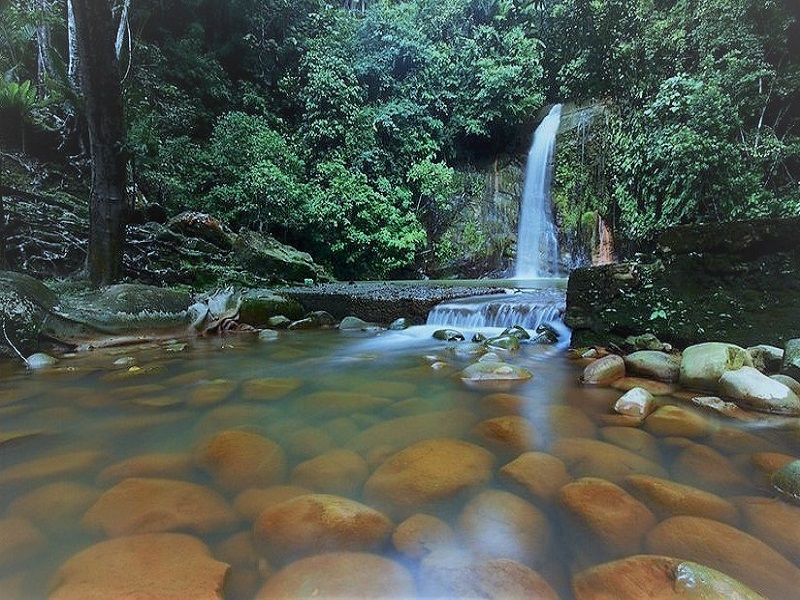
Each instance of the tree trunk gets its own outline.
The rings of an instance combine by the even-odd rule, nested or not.
[[[47,78],[53,76],[53,71],[51,55],[51,29],[47,20],[52,10],[51,3],[49,0],[36,0],[34,11],[37,16],[36,30],[37,52],[37,93],[40,98],[44,98],[47,92],[46,85]]]
[[[122,274],[122,260],[125,234],[126,192],[126,160],[124,151],[125,129],[119,70],[115,52],[115,30],[110,3],[100,0],[72,0],[76,26],[78,54],[80,62],[80,76],[88,128],[92,169],[92,186],[90,200],[89,242],[87,264],[89,278],[94,285],[104,285],[119,280]]]

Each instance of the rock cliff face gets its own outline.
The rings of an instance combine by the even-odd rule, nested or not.
[[[800,218],[743,221],[723,224],[682,226],[668,230],[659,239],[656,254],[647,260],[576,269],[570,275],[567,293],[566,324],[573,329],[572,346],[619,343],[627,336],[650,332],[663,341],[679,346],[705,341],[723,340],[744,346],[766,343],[782,346],[788,339],[800,337]]]

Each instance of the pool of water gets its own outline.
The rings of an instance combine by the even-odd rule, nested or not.
[[[551,345],[528,345],[504,359],[532,371],[532,380],[500,388],[467,386],[458,374],[477,358],[469,345],[434,341],[430,325],[397,332],[286,332],[270,343],[245,334],[101,349],[61,360],[54,369],[29,372],[8,361],[2,364],[0,384],[0,531],[13,532],[0,541],[0,596],[4,598],[45,598],[58,582],[58,568],[79,552],[110,537],[168,530],[188,532],[208,546],[213,557],[232,565],[225,598],[255,598],[263,584],[301,557],[320,551],[363,551],[392,561],[410,578],[417,595],[458,595],[457,583],[447,584],[441,561],[424,562],[434,549],[470,570],[494,558],[510,558],[537,571],[561,599],[573,598],[570,577],[591,566],[632,554],[654,553],[650,531],[670,517],[669,511],[630,478],[638,474],[676,482],[714,495],[721,507],[713,517],[772,546],[775,542],[740,514],[740,497],[773,497],[762,466],[770,456],[797,456],[797,435],[781,421],[766,427],[763,420],[722,419],[693,407],[681,392],[659,396],[659,403],[679,406],[696,417],[691,426],[631,427],[610,409],[622,390],[579,385],[582,365]],[[475,456],[485,472],[469,475],[451,492],[422,498],[420,489],[436,489],[439,481],[426,481],[424,467],[402,499],[383,490],[371,479],[394,455],[434,437],[465,442],[465,463]],[[300,532],[283,543],[262,517],[286,499],[305,490],[360,502],[358,510],[379,511],[390,528],[335,534]],[[98,515],[97,503],[130,478],[191,482],[215,498],[217,515],[171,520],[153,506],[137,517],[132,515],[162,493],[145,491],[133,505],[110,506],[110,515]],[[603,514],[604,523],[628,534],[599,533],[591,528],[592,495],[577,509],[559,488],[584,476],[613,481],[648,507],[645,526],[637,516]],[[253,433],[280,465],[265,476],[263,466],[244,451],[241,466],[208,450],[212,440],[229,431]],[[796,597],[793,574],[764,584],[773,597]],[[743,581],[760,581],[745,561],[726,570]],[[181,513],[181,500],[164,493],[165,513]],[[531,460],[526,470],[505,467],[524,454]],[[408,586],[383,590],[384,595],[409,596]],[[795,570],[797,557],[783,547],[778,549]],[[608,496],[597,494],[601,514]],[[217,470],[226,459],[231,474]]]

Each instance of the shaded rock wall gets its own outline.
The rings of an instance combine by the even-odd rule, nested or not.
[[[726,341],[745,346],[766,343],[782,346],[786,340],[800,336],[800,222],[799,218],[743,221],[723,224],[684,226],[670,229],[660,237],[655,255],[643,261],[576,269],[570,275],[567,292],[566,324],[573,329],[572,346],[620,343],[626,336],[650,332],[662,340],[680,346],[705,341]]]

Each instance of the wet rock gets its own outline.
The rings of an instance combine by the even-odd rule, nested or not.
[[[781,367],[784,351],[777,347],[763,344],[746,348],[753,362],[753,366],[760,371],[764,373],[777,373]]]
[[[666,478],[667,474],[663,467],[641,456],[612,444],[595,440],[578,438],[567,438],[556,441],[548,451],[564,462],[572,475],[576,477],[597,477],[617,483],[621,482],[629,475],[640,473]]]
[[[272,574],[271,569],[267,561],[258,555],[250,531],[244,531],[232,535],[215,545],[213,549],[213,556],[217,559],[230,565],[231,569],[225,584],[225,597],[242,598],[252,598],[263,581],[264,577]]]
[[[595,438],[597,429],[593,422],[589,418],[584,411],[574,406],[568,406],[554,405],[547,408],[545,415],[549,430],[553,438],[566,437],[576,437]],[[548,432],[546,431],[542,433],[543,438]]]
[[[34,369],[34,370],[47,368],[55,365],[59,362],[56,358],[45,353],[38,352],[30,355],[25,360],[26,366],[30,369]]]
[[[318,492],[351,496],[356,495],[369,475],[369,468],[366,461],[358,454],[352,450],[336,449],[299,464],[292,471],[291,479],[293,484]]]
[[[558,504],[578,536],[578,544],[580,548],[601,547],[606,555],[614,558],[639,553],[644,535],[656,522],[654,515],[647,507],[620,487],[608,481],[597,478],[582,478],[565,486],[558,492]]]
[[[404,330],[410,327],[413,323],[409,318],[401,317],[396,319],[390,323],[388,329],[393,331],[397,331]]]
[[[348,331],[352,330],[359,331],[364,331],[376,328],[378,326],[374,323],[368,322],[353,316],[345,316],[339,324],[339,329],[343,331]]]
[[[261,513],[265,510],[293,498],[311,493],[311,490],[299,486],[289,485],[277,485],[265,488],[253,488],[245,490],[236,496],[233,506],[237,513],[250,522],[254,522]]]
[[[773,491],[772,478],[773,474],[788,464],[794,461],[795,457],[786,454],[775,452],[757,452],[749,456],[743,456],[747,469],[751,469],[755,472],[756,480],[756,486],[760,489],[769,491]]]
[[[115,483],[130,477],[182,478],[190,474],[194,466],[191,454],[185,453],[178,454],[166,453],[152,453],[135,456],[111,465],[103,469],[97,477],[97,482],[101,484]]]
[[[738,523],[738,511],[732,503],[712,493],[690,486],[681,484],[665,479],[644,475],[633,475],[625,478],[625,486],[632,491],[634,495],[644,502],[659,518],[682,515],[708,518],[734,525]]]
[[[71,475],[88,471],[96,466],[103,457],[103,452],[96,450],[84,450],[71,452],[35,459],[8,467],[0,471],[0,485],[5,486],[33,482]]]
[[[435,339],[442,341],[464,341],[465,339],[464,335],[460,332],[456,330],[452,329],[440,329],[433,332],[432,337]]]
[[[454,439],[442,438],[419,442],[391,456],[373,472],[364,487],[364,496],[368,502],[387,509],[393,514],[404,516],[428,509],[435,509],[438,504],[450,501],[483,485],[491,479],[495,459],[491,453],[478,446]]]
[[[541,565],[548,559],[552,537],[551,527],[546,516],[537,508],[514,494],[498,490],[487,489],[478,493],[469,500],[458,517],[459,532],[473,554],[487,559],[504,558],[535,566]]]
[[[651,393],[644,389],[639,387],[634,387],[621,396],[614,405],[614,409],[617,413],[643,419],[656,409],[656,404],[655,399]]]
[[[623,391],[628,391],[637,387],[644,389],[654,396],[663,396],[675,393],[676,387],[674,384],[637,377],[631,377],[627,376],[616,380],[612,383],[610,387]]]
[[[800,382],[800,338],[795,338],[787,341],[784,348],[784,354],[780,369],[781,374],[787,375]]]
[[[494,416],[515,415],[521,414],[525,408],[527,403],[526,399],[520,396],[504,392],[496,392],[483,397],[482,402],[482,406],[486,412]]]
[[[671,517],[655,526],[646,537],[646,547],[651,553],[684,558],[710,567],[735,578],[768,598],[789,598],[794,596],[800,584],[800,570],[779,553],[761,541],[738,529],[714,520],[688,516]]]
[[[624,360],[627,372],[666,382],[675,382],[679,381],[681,360],[679,356],[651,350],[641,350],[624,356]]]
[[[461,373],[461,380],[468,384],[510,384],[529,381],[534,375],[526,368],[502,362],[492,361],[479,361],[465,368]]]
[[[194,456],[195,463],[198,467],[211,474],[216,484],[226,490],[241,490],[251,487],[265,487],[282,482],[286,472],[286,462],[283,450],[272,441],[258,434],[237,430],[230,430],[218,434],[210,438],[195,451]]]
[[[603,440],[635,453],[643,457],[656,463],[660,463],[662,459],[658,446],[657,440],[650,434],[638,428],[613,426],[608,426],[600,429],[600,436]]]
[[[796,416],[800,414],[800,398],[785,385],[765,375],[753,367],[745,366],[739,369],[727,371],[719,378],[719,391],[721,395],[734,401],[737,405],[758,411]]]
[[[305,597],[382,599],[389,598],[413,598],[418,595],[413,578],[406,568],[394,561],[372,554],[356,552],[335,552],[302,559],[289,564],[267,580],[256,596],[256,600],[274,600]]]
[[[581,383],[585,384],[600,385],[607,385],[625,376],[625,365],[624,361],[620,356],[614,355],[608,355],[594,361],[586,366],[581,377]]]
[[[777,550],[796,564],[800,564],[800,507],[789,504],[779,499],[754,496],[740,497],[735,500],[742,516],[743,526],[745,530],[771,547]]]
[[[212,406],[221,403],[231,395],[238,385],[238,383],[229,379],[218,379],[210,381],[203,381],[197,384],[192,389],[189,394],[188,405],[195,407],[203,407]]]
[[[297,379],[289,378],[257,378],[244,381],[241,386],[241,395],[244,400],[253,400],[257,401],[276,400],[282,398],[300,387],[303,383]]]
[[[800,460],[796,460],[787,464],[774,473],[771,479],[773,487],[787,500],[800,504]]]
[[[21,516],[13,516],[6,518],[0,519],[0,568],[11,564],[25,561],[31,558],[44,549],[46,544],[45,538],[31,522]]]
[[[327,452],[337,445],[328,433],[316,427],[304,427],[294,431],[283,437],[283,447],[288,455],[299,460],[306,460]]]
[[[288,328],[292,321],[291,319],[284,315],[278,315],[268,318],[266,324],[270,329],[282,330]]]
[[[752,484],[736,468],[730,460],[715,450],[707,446],[699,444],[691,444],[678,455],[673,464],[672,469],[675,479],[683,483],[702,489],[723,495],[736,494],[746,494],[752,491]]]
[[[539,436],[531,422],[523,417],[514,415],[491,418],[472,427],[472,435],[479,440],[481,444],[491,449],[507,454],[518,455],[524,452],[535,449],[539,446]]]
[[[256,544],[269,558],[281,561],[287,561],[308,555],[339,551],[369,551],[379,547],[388,540],[394,525],[385,515],[366,505],[343,497],[326,494],[309,494],[296,497],[264,510],[256,520],[253,529]]]
[[[293,403],[293,407],[297,414],[303,415],[307,418],[331,418],[363,412],[368,413],[391,405],[392,401],[386,398],[369,394],[330,390],[311,393],[298,399]]]
[[[696,563],[666,556],[648,555],[636,555],[592,567],[579,573],[573,578],[572,585],[575,600],[637,600],[647,598],[663,600],[688,600],[692,598],[700,598],[734,600],[765,600],[762,596],[726,574]]]
[[[420,560],[438,548],[446,547],[454,541],[455,534],[451,527],[444,521],[433,516],[421,513],[416,513],[398,525],[392,535],[392,541],[395,548],[404,555],[413,559]]]
[[[303,315],[303,308],[297,301],[279,295],[269,290],[263,289],[251,289],[242,294],[239,310],[239,321],[257,328],[271,327],[270,320],[276,317],[283,317],[287,319],[300,319]]]
[[[775,374],[770,376],[770,378],[783,384],[793,391],[796,395],[800,396],[800,381],[797,380],[787,375],[781,374]]]
[[[752,366],[752,360],[749,353],[742,348],[733,344],[718,342],[707,342],[690,346],[685,349],[682,356],[679,383],[684,387],[717,393],[719,389],[719,379],[726,371],[735,370],[745,366]]]
[[[420,588],[423,597],[442,598],[483,598],[493,600],[558,600],[558,595],[541,575],[527,566],[513,560],[503,558],[484,560],[474,558],[467,553],[455,550],[439,550],[432,553],[422,561],[420,576]]]
[[[75,528],[79,520],[89,507],[93,505],[100,495],[98,490],[86,485],[69,481],[61,481],[45,485],[34,489],[16,498],[8,507],[6,515],[10,517],[22,517],[28,520],[39,529],[52,534],[60,534]]]
[[[508,352],[517,352],[521,347],[520,338],[513,335],[504,335],[497,337],[488,339],[485,343],[486,348],[490,350],[502,350]]]
[[[53,580],[50,600],[85,600],[89,598],[157,598],[161,600],[219,600],[230,566],[212,558],[208,549],[201,541],[189,535],[170,533],[127,536],[98,543],[74,555],[59,568]]]
[[[693,405],[713,412],[719,415],[739,420],[748,420],[748,414],[734,403],[727,402],[716,396],[694,396],[690,399]]]
[[[707,436],[711,433],[712,425],[705,416],[686,408],[672,405],[666,405],[658,408],[645,419],[645,428],[651,433],[659,437],[675,437],[702,438]]]
[[[23,274],[10,271],[0,271],[0,320],[6,324],[6,329],[17,350],[7,343],[6,338],[0,338],[0,356],[17,357],[17,351],[28,354],[37,348],[39,335],[45,327],[46,321],[58,302],[57,295],[38,280]]]
[[[128,478],[103,493],[83,517],[83,524],[92,531],[101,531],[110,537],[143,533],[153,533],[171,531],[189,531],[204,533],[230,529],[238,523],[238,517],[229,504],[217,493],[200,485],[177,480],[138,478]]]
[[[525,452],[499,470],[500,479],[513,483],[536,500],[548,502],[553,499],[560,488],[568,483],[571,479],[566,467],[562,461],[548,454],[537,452]]]
[[[474,423],[476,419],[471,411],[460,410],[438,411],[381,421],[353,436],[346,445],[357,452],[365,452],[372,448],[382,446],[397,450],[423,440],[445,436],[452,437],[462,437]]]

